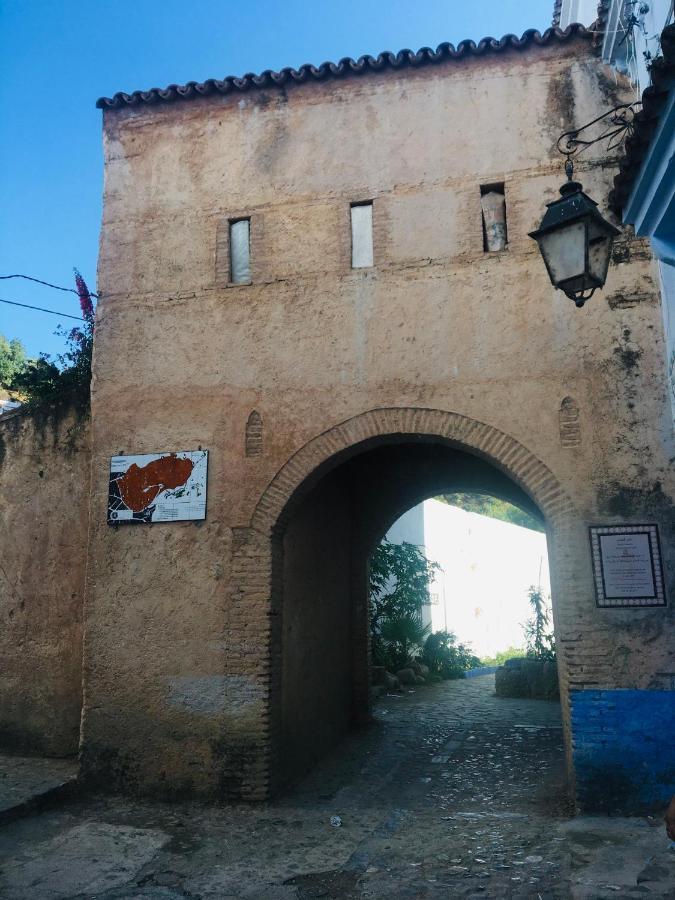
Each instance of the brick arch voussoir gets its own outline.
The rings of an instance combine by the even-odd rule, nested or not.
[[[412,407],[408,408],[384,408],[367,411],[334,426],[312,439],[297,451],[275,476],[263,493],[253,513],[250,527],[261,534],[270,535],[283,516],[285,509],[302,484],[333,457],[365,442],[380,437],[405,434],[444,439],[479,454],[502,470],[529,494],[552,526],[575,512],[571,500],[551,470],[529,450],[512,437],[487,424],[453,412]]]

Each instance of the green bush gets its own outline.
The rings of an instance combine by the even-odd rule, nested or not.
[[[466,670],[480,666],[480,660],[471,651],[471,647],[457,642],[457,638],[453,633],[445,631],[437,631],[428,636],[424,645],[422,660],[429,668],[431,673],[444,679],[463,678]]]
[[[497,652],[494,657],[485,657],[480,660],[480,664],[483,666],[501,666],[508,660],[514,658],[526,658],[527,652],[525,648],[508,647],[507,649]]]

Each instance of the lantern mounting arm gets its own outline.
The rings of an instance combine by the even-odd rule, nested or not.
[[[632,103],[621,104],[606,112],[587,123],[577,128],[569,130],[560,135],[556,145],[559,152],[566,157],[565,168],[569,181],[572,181],[573,167],[573,160],[591,146],[602,141],[607,141],[607,150],[611,151],[621,146],[627,137],[631,135],[633,131],[635,117],[642,105],[640,100]]]

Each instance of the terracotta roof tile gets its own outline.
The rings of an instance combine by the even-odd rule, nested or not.
[[[184,85],[170,85],[165,89],[153,88],[147,91],[135,91],[130,94],[118,92],[111,98],[100,98],[95,105],[100,109],[109,109],[186,100],[207,95],[249,91],[253,89],[340,78],[388,70],[396,70],[408,67],[415,68],[513,50],[522,51],[533,45],[543,46],[567,41],[576,36],[592,39],[593,32],[576,23],[563,30],[549,27],[543,34],[534,29],[527,30],[520,38],[510,33],[499,40],[487,36],[477,43],[470,40],[461,41],[456,47],[449,43],[442,43],[434,50],[426,46],[415,52],[405,49],[397,53],[383,52],[376,57],[365,55],[356,60],[346,57],[336,63],[326,62],[318,66],[307,64],[298,69],[284,68],[277,72],[267,70],[258,75],[250,73],[240,77],[229,76],[221,80],[209,79],[203,82],[189,82]]]

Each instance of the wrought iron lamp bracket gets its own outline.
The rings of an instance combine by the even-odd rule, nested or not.
[[[639,100],[633,103],[623,104],[617,106],[578,128],[567,131],[560,135],[556,145],[559,152],[566,157],[565,170],[569,180],[572,181],[573,169],[573,160],[591,146],[606,140],[608,152],[621,146],[627,137],[632,135],[635,117],[642,104]]]

